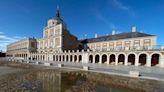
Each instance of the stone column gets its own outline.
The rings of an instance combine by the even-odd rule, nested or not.
[[[135,56],[135,66],[139,66],[139,56]]]
[[[89,57],[88,53],[83,53],[82,56],[82,63],[89,63]]]
[[[49,61],[53,61],[53,54],[49,54]]]
[[[116,55],[115,58],[115,65],[118,65],[118,55]]]
[[[38,58],[38,55],[36,55],[36,60],[40,60]]]
[[[127,66],[128,64],[128,56],[125,55],[125,59],[124,62],[125,60],[124,65]]]
[[[147,67],[151,67],[151,57],[149,56],[147,56],[146,61],[146,65]]]
[[[65,56],[65,61],[66,63],[68,59],[67,58],[67,53]]]
[[[164,57],[161,56],[159,59],[159,61],[160,67],[164,68]]]
[[[22,57],[24,60],[24,55],[22,53]]]
[[[107,63],[108,65],[110,61],[109,60],[110,56],[107,55]]]
[[[39,55],[37,55],[37,60],[41,60],[39,58]]]
[[[56,55],[54,55],[55,59],[54,58],[55,63],[57,59],[56,56]]]
[[[93,64],[95,64],[95,55],[93,55]]]
[[[75,58],[74,57],[75,55],[72,55],[72,62],[74,63],[75,62]]]
[[[102,56],[100,54],[99,59],[99,64],[102,64]]]
[[[57,60],[59,63],[60,59],[60,55],[58,55],[58,60]]]
[[[39,59],[41,60],[41,55],[39,55]]]
[[[40,60],[39,57],[39,55],[37,55],[37,59]]]
[[[77,59],[76,61],[78,64],[79,60],[79,55],[77,55]]]
[[[70,62],[70,55],[68,55],[68,62]]]
[[[56,61],[55,59],[56,63],[58,59],[58,56],[56,54],[55,56]]]
[[[36,55],[37,58],[37,62],[39,59],[39,55],[37,53],[37,57]]]

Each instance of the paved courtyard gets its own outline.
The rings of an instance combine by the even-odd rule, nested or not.
[[[139,66],[135,67],[137,66],[132,66],[116,65],[118,66],[114,65],[100,64],[85,64],[79,63],[63,62],[57,62],[47,61],[43,61],[45,62],[52,63],[52,64],[51,68],[52,67],[56,66],[57,68],[57,64],[64,64],[64,67],[62,68],[78,69],[82,69],[83,66],[89,66],[90,68],[90,70],[88,71],[98,72],[110,74],[125,76],[129,76],[129,71],[139,71],[141,75],[140,78],[145,78],[149,79],[162,80],[164,81],[164,68],[154,67]],[[31,61],[34,63],[37,61]],[[42,63],[44,62],[42,61],[38,61]]]

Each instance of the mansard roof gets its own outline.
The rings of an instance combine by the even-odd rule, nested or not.
[[[85,44],[86,43],[92,43],[96,42],[109,41],[115,40],[126,39],[132,38],[145,37],[154,36],[156,35],[152,35],[144,33],[138,32],[125,32],[127,33],[114,34],[116,35],[103,36],[95,38],[91,38],[78,41]]]

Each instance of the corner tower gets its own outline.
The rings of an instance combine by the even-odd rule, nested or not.
[[[38,39],[38,44],[39,42],[38,49],[39,47],[39,52],[53,52],[67,50],[74,50],[78,47],[76,47],[78,43],[78,41],[76,37],[69,32],[66,26],[66,25],[62,19],[60,15],[59,7],[57,7],[56,13],[54,17],[48,20],[47,26],[44,29],[43,33],[43,37],[42,39]]]

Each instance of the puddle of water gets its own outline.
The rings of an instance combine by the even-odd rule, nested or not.
[[[0,79],[0,92],[163,92],[164,90],[163,85],[164,87],[164,83],[163,82],[151,81],[146,80],[129,78],[116,76],[111,76],[103,74],[95,73],[83,72],[79,71],[75,71],[57,70],[47,69],[44,69],[40,70],[31,70],[24,72],[20,72],[12,74],[9,74]]]

